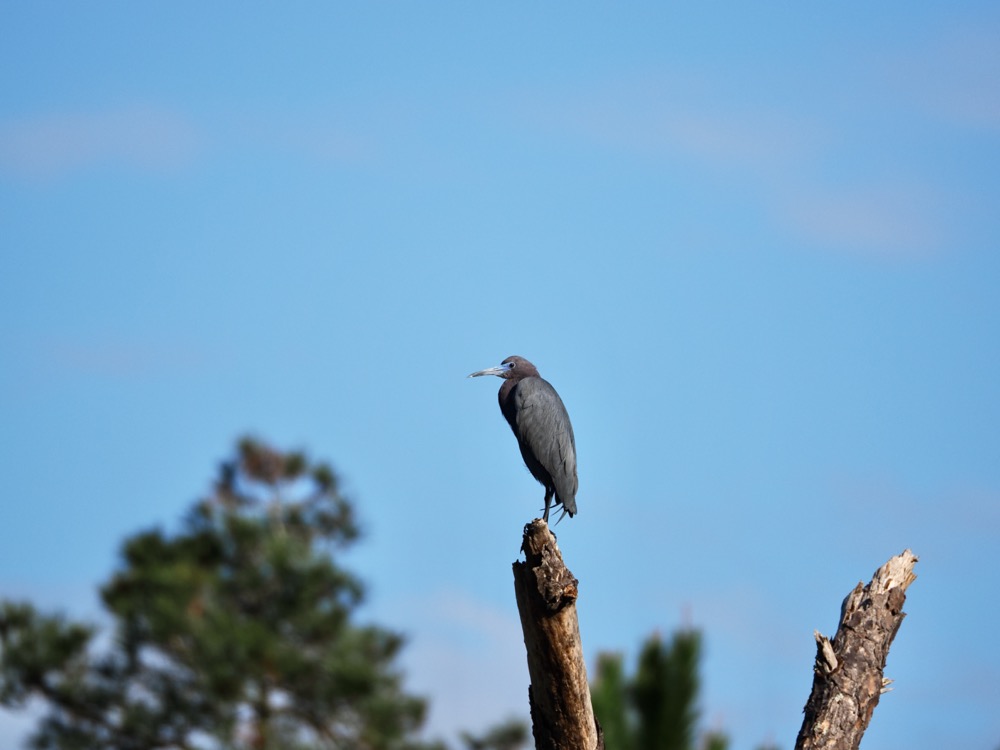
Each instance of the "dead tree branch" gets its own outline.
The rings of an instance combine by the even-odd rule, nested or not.
[[[908,549],[877,570],[868,586],[858,584],[843,602],[839,627],[832,642],[816,631],[817,650],[812,691],[804,709],[805,717],[795,745],[796,750],[857,750],[881,694],[887,691],[891,681],[884,678],[883,673],[889,649],[905,615],[902,610],[908,586],[917,578],[912,569],[918,558]]]
[[[578,593],[578,582],[565,565],[553,535],[544,521],[538,519],[525,526],[522,545],[526,561],[513,563],[515,590],[526,648],[530,680],[529,699],[536,750],[603,750],[603,738],[593,712],[575,605]]]

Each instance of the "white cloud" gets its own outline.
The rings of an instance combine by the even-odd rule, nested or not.
[[[838,96],[797,101],[794,82],[774,78],[758,82],[762,94],[767,92],[767,103],[736,96],[725,81],[700,80],[697,86],[670,78],[636,74],[635,79],[596,85],[586,92],[533,94],[521,111],[530,123],[563,139],[584,139],[594,145],[658,161],[666,172],[710,186],[717,193],[721,211],[734,202],[747,204],[803,245],[882,258],[919,259],[947,246],[949,221],[954,202],[947,198],[947,189],[912,160],[913,152],[898,148],[895,129],[872,125],[869,119],[895,121],[908,116],[898,103],[885,100],[885,82],[870,82],[856,71],[831,84]]]
[[[313,114],[300,113],[292,115],[261,115],[244,118],[240,122],[239,129],[252,145],[267,144],[273,147],[299,153],[322,162],[358,162],[371,158],[376,150],[371,138],[343,125],[337,118],[324,114]]]
[[[532,94],[520,108],[523,117],[535,126],[561,136],[583,138],[599,145],[640,155],[674,160],[695,159],[713,167],[761,170],[772,170],[780,165],[787,168],[818,147],[827,137],[826,128],[797,114],[761,107],[749,109],[729,105],[723,91],[711,91],[712,85],[703,81],[699,85],[665,76],[646,76],[636,75],[635,79],[598,83],[588,90],[566,93],[547,92]]]
[[[403,659],[407,669],[408,689],[431,698],[427,735],[453,739],[459,731],[480,731],[510,717],[528,718],[528,674],[520,622],[509,614],[460,591],[443,590],[412,604],[411,614],[416,621]]]
[[[7,173],[21,179],[46,181],[91,168],[109,165],[150,172],[168,173],[190,167],[196,158],[209,148],[219,150],[230,147],[255,153],[269,150],[304,156],[312,161],[345,163],[369,160],[377,153],[373,140],[360,128],[349,128],[338,118],[322,112],[275,113],[230,111],[198,121],[181,113],[158,107],[135,105],[121,108],[90,112],[64,112],[0,120],[0,174]]]
[[[0,170],[31,179],[49,179],[84,168],[106,164],[123,165],[141,170],[170,171],[186,166],[198,150],[201,138],[197,128],[187,119],[176,112],[150,107],[137,106],[99,112],[81,113],[60,113],[0,121]]]
[[[806,189],[775,195],[772,204],[777,220],[809,242],[887,259],[911,259],[932,254],[944,244],[944,232],[935,210],[935,203],[926,192],[911,186],[886,184],[878,185],[868,183],[852,186],[826,187],[815,184]]]
[[[153,341],[104,336],[82,340],[57,339],[39,343],[36,350],[44,367],[58,372],[120,378],[141,377],[154,374],[184,372],[204,366],[209,359],[208,355],[198,347],[188,342],[176,341]]]
[[[976,26],[961,26],[945,30],[923,48],[911,50],[890,60],[886,65],[888,78],[902,98],[915,104],[925,115],[964,128],[1000,131],[1000,24],[989,22]]]

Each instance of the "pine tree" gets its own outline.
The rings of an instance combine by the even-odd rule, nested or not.
[[[425,714],[425,702],[404,692],[395,660],[404,642],[399,635],[379,627],[354,623],[354,612],[364,596],[361,581],[336,563],[337,554],[356,540],[358,531],[352,507],[340,493],[333,470],[298,453],[281,453],[252,440],[242,441],[233,460],[222,464],[213,493],[193,507],[178,534],[170,535],[158,530],[137,534],[124,543],[121,566],[102,590],[102,599],[114,623],[114,640],[103,652],[96,645],[97,629],[38,612],[30,604],[0,603],[0,705],[22,707],[31,697],[40,697],[49,708],[32,739],[33,747],[57,750],[188,748],[264,750],[318,748],[404,750],[426,747],[414,738]]]
[[[529,728],[522,720],[512,718],[501,722],[485,731],[482,735],[477,736],[467,732],[461,733],[460,737],[467,750],[519,750],[527,745],[529,738]]]
[[[599,655],[592,695],[595,714],[604,731],[606,747],[625,750],[694,750],[697,732],[699,679],[698,672],[701,649],[701,633],[690,629],[677,631],[666,645],[656,633],[644,643],[641,649],[635,674],[630,677],[625,675],[622,656],[618,654]],[[725,750],[728,741],[721,733],[710,733],[703,742],[714,750]]]
[[[624,670],[623,655],[616,653],[603,653],[598,656],[596,678],[591,689],[591,699],[595,714],[603,730],[605,747],[616,750],[633,750],[634,740],[630,719],[629,689]]]
[[[698,663],[700,655],[700,634],[693,630],[682,630],[675,633],[669,645],[664,645],[659,637],[654,636],[645,643],[640,654],[638,668],[631,688],[632,700],[638,715],[637,750],[691,750],[697,723]]]

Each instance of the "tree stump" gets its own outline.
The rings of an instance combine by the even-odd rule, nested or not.
[[[515,590],[526,648],[530,680],[529,700],[536,750],[603,750],[603,738],[593,712],[575,605],[578,594],[578,582],[565,565],[555,539],[545,521],[536,519],[524,527],[522,547],[526,560],[513,563]]]
[[[804,709],[805,717],[795,745],[796,750],[856,750],[882,693],[886,692],[891,681],[884,678],[883,673],[889,649],[905,615],[902,610],[908,586],[917,578],[912,569],[918,558],[908,549],[877,570],[868,586],[858,584],[843,602],[839,627],[832,642],[816,631],[817,650],[812,691]]]

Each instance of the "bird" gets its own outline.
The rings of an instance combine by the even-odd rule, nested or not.
[[[545,487],[545,505],[543,519],[547,523],[551,504],[563,507],[559,522],[567,514],[572,518],[577,512],[576,497],[578,482],[574,433],[567,410],[554,387],[540,376],[534,364],[519,356],[509,356],[500,365],[471,373],[468,377],[494,375],[503,379],[498,395],[500,409],[517,440],[523,460],[533,477]]]

